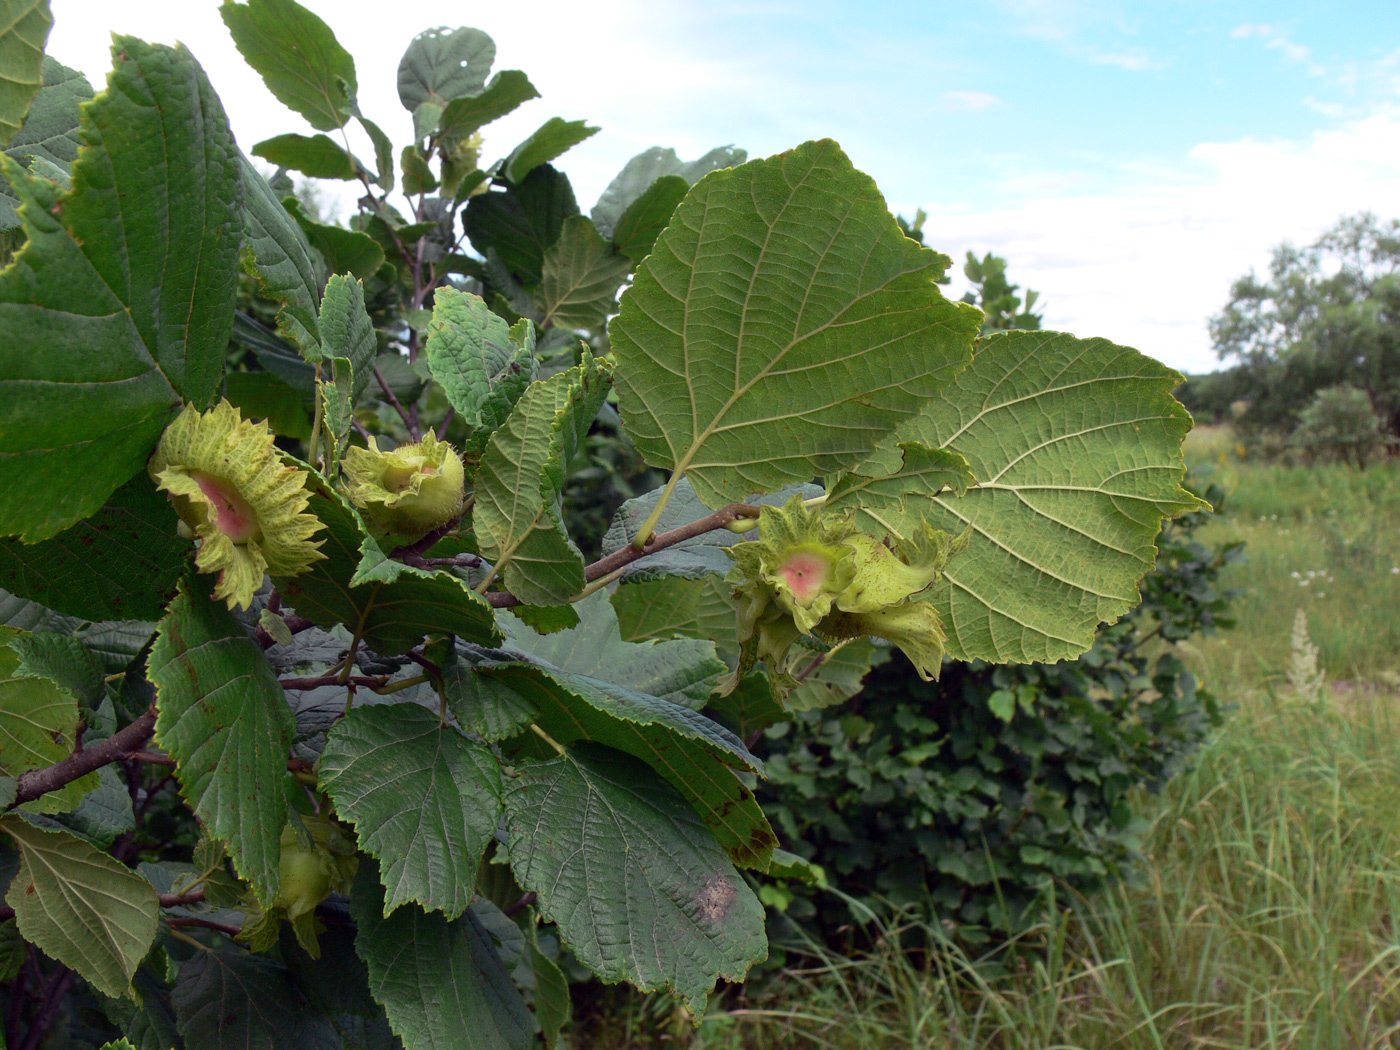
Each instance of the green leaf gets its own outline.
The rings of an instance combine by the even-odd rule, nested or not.
[[[48,0],[0,0],[0,147],[8,143],[24,123],[32,101],[43,85],[42,66],[45,46],[53,21]]]
[[[547,250],[559,237],[566,218],[579,212],[572,189],[566,177],[551,166],[541,165],[522,181],[504,189],[496,189],[472,196],[462,218],[473,249],[486,258],[493,249],[514,278],[527,287],[533,287],[541,281],[544,256]]]
[[[30,545],[13,540],[0,540],[0,586],[61,612],[89,620],[159,618],[173,593],[192,546],[177,534],[178,520],[165,495],[159,492],[143,470],[113,494],[96,513],[46,541]]]
[[[129,995],[132,975],[152,945],[158,928],[159,905],[154,887],[121,863],[68,832],[42,830],[13,814],[0,819],[0,829],[11,837],[20,853],[20,867],[4,899],[14,910],[20,934],[50,957],[73,969],[104,994],[114,997]]]
[[[321,351],[330,367],[328,376],[323,370],[323,389],[325,422],[335,441],[327,473],[333,476],[348,444],[356,406],[370,379],[378,347],[377,337],[365,306],[363,287],[361,281],[336,273],[328,280],[320,313]]]
[[[282,688],[258,646],[223,604],[209,599],[207,578],[182,581],[179,593],[162,623],[148,661],[148,678],[157,686],[158,706],[155,741],[175,759],[182,792],[212,835],[228,843],[237,873],[252,885],[263,902],[275,899],[279,883],[280,837],[287,813],[287,758],[296,726]]]
[[[487,746],[470,740],[431,711],[412,703],[363,707],[353,710],[330,731],[318,765],[320,786],[333,800],[338,814],[354,823],[360,848],[377,858],[386,891],[384,906],[386,914],[411,901],[444,913],[449,920],[460,916],[474,897],[478,864],[499,823],[502,789],[499,765]]]
[[[824,889],[829,885],[825,870],[818,865],[786,850],[776,849],[774,853],[773,862],[768,874],[773,877],[794,880]]]
[[[83,74],[67,67],[51,57],[45,55],[42,66],[43,84],[30,106],[23,128],[10,139],[6,152],[13,157],[32,156],[43,158],[66,172],[77,158],[82,141],[78,132],[80,121],[80,104],[93,99],[93,90]]]
[[[496,54],[495,44],[489,35],[477,29],[440,27],[423,31],[414,38],[400,61],[397,78],[399,98],[410,114],[426,101],[443,106],[455,98],[476,95],[481,92]]]
[[[459,647],[456,660],[444,670],[444,696],[451,712],[465,731],[476,734],[488,742],[500,741],[514,735],[539,717],[538,708],[508,686],[476,672],[475,667],[484,661],[466,658]]]
[[[470,427],[494,431],[502,425],[537,373],[534,326],[527,321],[512,327],[490,309],[480,297],[444,285],[435,292],[432,319],[427,329],[425,352],[430,370],[459,416]]]
[[[674,576],[696,579],[711,575],[725,576],[735,564],[725,551],[745,539],[746,534],[737,534],[725,529],[716,529],[700,535],[628,564],[620,577],[625,583]],[[617,511],[602,542],[602,554],[606,556],[631,546],[666,490],[657,488],[627,501]],[[682,478],[674,487],[669,500],[655,524],[657,534],[687,525],[709,515],[711,511],[700,499],[688,479]],[[776,492],[748,500],[754,505],[783,506],[794,494],[813,499],[823,494],[821,487],[810,484],[785,486]]]
[[[605,744],[643,759],[669,781],[690,801],[726,852],[739,864],[763,870],[776,840],[751,790],[736,776],[733,767],[761,774],[762,765],[731,732],[690,708],[590,676],[524,664],[505,664],[480,668],[479,672],[516,692],[539,711],[538,724],[562,745],[584,740]]]
[[[608,329],[617,366],[619,408],[635,446],[647,462],[688,476],[703,504],[714,506],[851,466],[868,456],[874,445],[966,365],[981,318],[980,310],[945,299],[934,282],[949,261],[905,238],[870,178],[855,170],[836,144],[825,140],[707,177],[693,188],[622,298],[621,312]]]
[[[828,707],[846,701],[860,691],[865,677],[872,668],[888,661],[892,657],[889,647],[878,647],[866,638],[859,638],[832,650],[826,657],[783,701],[790,711],[804,711]]]
[[[955,452],[936,448],[931,449],[917,442],[900,442],[893,445],[887,443],[878,448],[875,454],[855,469],[839,476],[830,489],[823,510],[837,512],[854,509],[865,526],[875,532],[888,531],[905,537],[915,534],[930,497],[947,490],[960,497],[976,482],[965,458]]]
[[[563,525],[560,495],[568,466],[592,423],[609,389],[610,367],[606,361],[585,355],[582,364],[528,387],[504,424],[491,437],[476,473],[472,525],[481,554],[494,565],[509,591],[528,604],[563,604],[585,586],[583,559]]]
[[[291,169],[314,178],[346,180],[358,180],[361,167],[344,148],[326,135],[305,136],[297,134],[283,134],[255,144],[252,148],[252,153],[277,166]]]
[[[10,645],[0,645],[0,775],[15,777],[26,771],[43,768],[66,759],[73,752],[77,728],[81,715],[76,695],[47,676],[35,677],[32,669],[20,669],[20,654]],[[71,810],[79,804],[85,794],[99,785],[97,773],[90,773],[26,805],[26,809],[41,813],[53,813]],[[6,630],[0,633],[0,642],[14,637]]]
[[[402,1045],[393,1034],[383,1010],[370,994],[367,968],[354,950],[355,928],[347,910],[337,906],[319,909],[317,923],[325,927],[318,935],[321,951],[320,959],[313,959],[298,945],[290,924],[281,927],[279,951],[300,993],[312,1007],[322,1012],[335,1028],[346,1050],[403,1050]]]
[[[502,164],[503,177],[510,183],[518,184],[538,166],[552,161],[570,148],[597,133],[601,128],[587,125],[586,120],[566,121],[558,117],[552,117],[515,148]]]
[[[308,510],[326,524],[323,559],[301,576],[275,579],[282,596],[299,614],[326,628],[341,623],[360,627],[364,643],[383,655],[401,654],[428,633],[452,633],[464,639],[490,645],[502,641],[490,605],[447,571],[429,572],[396,563],[393,580],[375,580],[352,586],[351,581],[362,561],[361,545],[370,540],[348,502],[313,476]]]
[[[541,1027],[545,1047],[555,1047],[558,1043],[561,1030],[571,1017],[571,1002],[568,980],[558,965],[540,950],[535,938],[535,928],[532,924],[530,942],[527,949],[529,962],[534,979],[533,1001],[537,1020]]]
[[[548,762],[528,764],[506,790],[511,869],[522,888],[538,893],[541,912],[556,923],[569,950],[607,982],[628,981],[643,991],[669,989],[686,1001],[695,1017],[703,1016],[706,997],[719,978],[741,981],[751,965],[767,957],[762,906],[682,797],[634,758],[587,745]]]
[[[241,54],[251,67],[260,74],[271,93],[287,107],[302,115],[316,130],[327,131],[343,127],[353,113],[357,88],[354,59],[341,47],[327,23],[293,0],[250,0],[246,5],[229,0],[220,6],[220,13]]]
[[[669,175],[658,179],[628,207],[618,220],[613,236],[613,242],[618,252],[638,263],[652,251],[657,239],[669,223],[672,215],[689,190],[689,183],[679,176]]]
[[[539,97],[538,91],[523,72],[516,70],[506,70],[496,74],[480,93],[457,97],[446,104],[439,119],[438,132],[441,139],[449,145],[465,139],[485,125],[511,112],[526,101]]]
[[[1192,420],[1170,393],[1181,381],[1177,373],[1135,351],[1101,339],[1081,340],[1060,333],[1015,331],[980,340],[971,368],[896,435],[932,448],[946,448],[965,457],[979,484],[960,498],[947,493],[931,498],[924,513],[930,524],[950,532],[972,531],[966,550],[952,559],[932,597],[948,632],[947,651],[952,657],[1003,662],[1053,661],[1074,657],[1090,647],[1099,623],[1114,620],[1139,602],[1138,581],[1155,564],[1155,540],[1163,519],[1205,506],[1179,486],[1184,470],[1180,446]]]
[[[383,249],[373,237],[363,232],[317,222],[306,216],[299,200],[290,197],[283,201],[283,205],[301,227],[310,245],[322,255],[331,274],[350,274],[363,279],[371,278],[385,261]]]
[[[437,188],[438,182],[428,165],[426,158],[419,151],[416,145],[404,146],[401,155],[400,164],[403,175],[403,192],[408,195],[415,195],[427,193]]]
[[[351,901],[351,911],[357,925],[356,950],[368,967],[370,989],[374,999],[384,1006],[394,1032],[403,1040],[404,1050],[527,1050],[535,1045],[533,1021],[490,935],[472,908],[453,922],[408,903],[385,918],[383,891],[375,864],[361,861]]]
[[[312,426],[306,407],[304,395],[270,372],[232,372],[226,377],[225,398],[238,409],[242,418],[255,421],[264,419],[274,434],[301,440],[309,438]]]
[[[319,1011],[309,1007],[284,966],[270,958],[238,949],[196,951],[181,963],[172,998],[180,1033],[191,1050],[258,1050],[293,1046],[301,1050],[330,1050],[341,1045],[328,1020]]]
[[[628,257],[616,253],[597,231],[590,220],[582,216],[573,216],[566,220],[559,238],[549,249],[543,261],[541,284],[536,295],[536,305],[543,315],[541,325],[553,324],[567,328],[601,327],[609,316],[616,311],[616,293],[632,267]]]
[[[371,140],[375,150],[377,173],[377,185],[386,192],[394,188],[394,174],[392,142],[379,126],[358,113],[357,119]]]
[[[8,639],[9,648],[20,658],[13,672],[15,678],[31,677],[47,679],[88,708],[96,708],[106,696],[104,669],[90,649],[77,638],[49,632],[12,637]]]
[[[240,153],[239,172],[243,191],[245,244],[243,267],[248,274],[258,279],[265,294],[281,304],[277,316],[277,332],[311,358],[319,356],[318,311],[321,283],[312,260],[310,245],[305,234],[260,173]]]
[[[713,643],[696,639],[649,641],[639,644],[621,639],[617,614],[605,593],[597,592],[571,606],[579,613],[579,626],[544,636],[524,625],[510,626],[510,643],[550,667],[616,684],[693,709],[703,707],[717,679],[727,668],[715,657]]]
[[[654,189],[659,180],[680,177],[688,188],[712,170],[740,165],[747,159],[746,151],[730,146],[714,148],[696,161],[682,162],[672,148],[653,147],[631,158],[605,190],[591,211],[591,217],[601,233],[617,240],[617,228],[624,214],[645,195]]]
[[[762,671],[746,675],[730,694],[713,698],[705,711],[734,731],[741,738],[746,740],[772,725],[792,719],[790,713],[774,695],[766,674]],[[780,851],[774,849],[774,862]],[[774,874],[771,864],[768,872]]]
[[[0,535],[19,534],[27,543],[46,539],[91,514],[143,466],[158,436],[182,400],[204,407],[217,395],[231,327],[239,242],[237,152],[219,101],[190,53],[118,36],[114,44],[118,59],[109,90],[83,109],[83,128],[91,141],[72,168],[72,192],[60,196],[52,183],[28,177],[8,156],[0,159],[25,204],[27,242],[0,276],[0,487]]]
[[[617,614],[622,638],[634,642],[681,637],[714,639],[717,650],[723,655],[728,650],[737,656],[737,610],[729,596],[732,586],[725,584],[721,576],[707,575],[697,579],[666,577],[621,585],[609,598]]]

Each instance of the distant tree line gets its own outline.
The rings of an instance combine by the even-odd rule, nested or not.
[[[1176,394],[1201,422],[1233,420],[1248,439],[1291,438],[1292,447],[1316,452],[1325,447],[1342,458],[1364,459],[1400,435],[1400,220],[1380,221],[1374,214],[1364,213],[1343,219],[1306,248],[1284,243],[1275,249],[1266,280],[1252,273],[1234,282],[1228,304],[1208,323],[1215,351],[1229,367],[1214,373],[1190,376]]]

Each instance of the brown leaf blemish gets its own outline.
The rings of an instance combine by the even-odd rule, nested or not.
[[[697,896],[696,901],[701,919],[709,923],[720,923],[725,919],[737,896],[737,892],[731,881],[725,878],[722,873],[716,872],[706,882]]]

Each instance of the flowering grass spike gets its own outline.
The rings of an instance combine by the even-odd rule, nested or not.
[[[231,607],[248,608],[267,571],[282,576],[298,575],[323,557],[312,537],[324,526],[315,516],[307,513],[306,471],[285,464],[266,423],[245,421],[229,402],[222,401],[204,414],[188,405],[165,431],[147,469],[160,488],[169,493],[177,513],[200,543],[195,565],[204,572],[220,574],[213,594]]]

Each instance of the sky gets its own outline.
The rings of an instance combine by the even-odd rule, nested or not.
[[[1005,255],[1011,280],[1040,292],[1045,326],[1131,345],[1186,372],[1218,368],[1206,321],[1227,303],[1232,281],[1250,271],[1265,272],[1275,244],[1309,242],[1341,217],[1368,209],[1383,218],[1400,217],[1400,3],[1197,0],[970,0],[960,4],[915,0],[521,0],[492,4],[436,5],[301,0],[327,21],[356,61],[361,109],[402,146],[412,134],[395,89],[397,62],[414,34],[431,26],[467,24],[487,32],[497,41],[496,69],[523,69],[543,95],[486,129],[485,159],[503,156],[550,116],[587,120],[603,130],[555,162],[569,175],[585,212],[628,158],[652,145],[673,146],[685,160],[730,143],[764,157],[813,138],[834,138],[877,183],[895,213],[927,212],[926,242],[956,260],[954,294],[962,292],[961,263],[968,251]],[[237,54],[213,0],[56,0],[48,52],[104,86],[112,31],[191,48],[219,93],[242,148],[283,132],[312,133],[301,117],[281,106]],[[367,142],[354,142],[360,156],[373,157]]]

